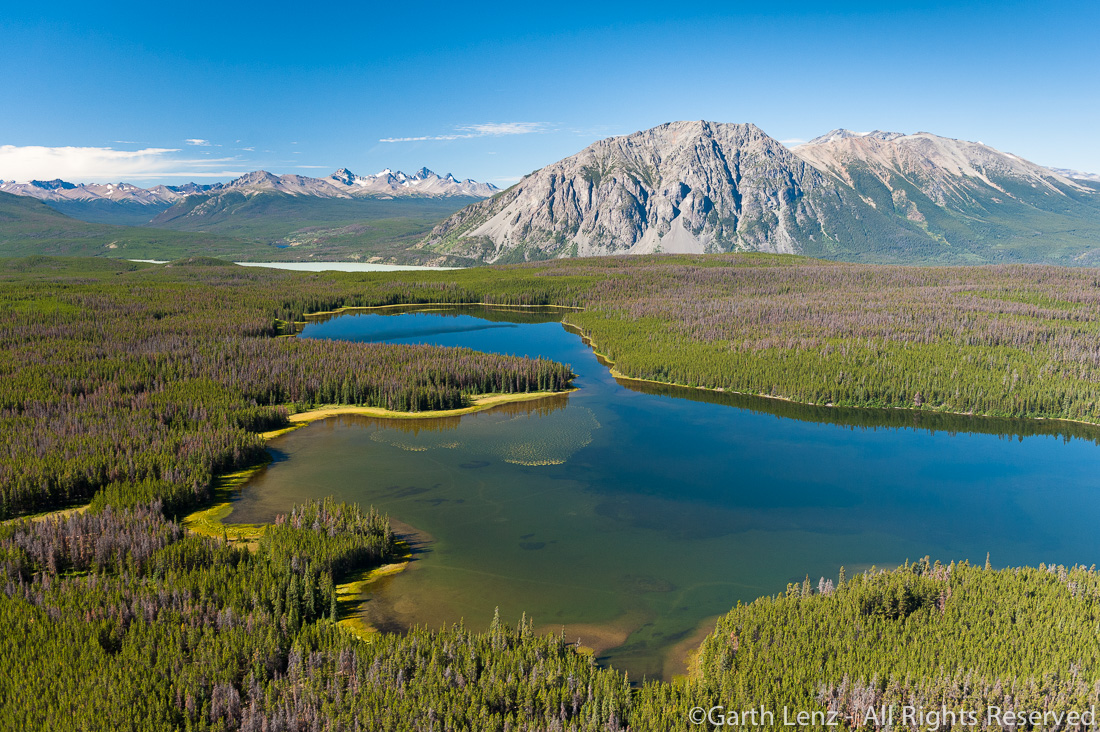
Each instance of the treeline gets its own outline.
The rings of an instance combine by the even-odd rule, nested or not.
[[[306,562],[315,562],[329,574],[340,575],[356,567],[376,565],[393,554],[395,541],[388,519],[371,508],[366,514],[354,505],[338,503],[329,497],[321,501],[293,507],[289,515],[278,516],[273,525],[266,529],[261,544],[274,560],[295,567]]]
[[[348,307],[427,303],[571,306],[585,309],[565,314],[565,321],[579,327],[629,377],[775,396],[813,404],[905,408],[1014,417],[1062,418],[1096,422],[1100,415],[1100,281],[1093,270],[1024,265],[938,268],[892,267],[822,262],[799,257],[760,255],[620,257],[567,260],[439,273],[335,274],[300,276],[291,290],[283,281],[266,293],[283,332],[309,313]]]

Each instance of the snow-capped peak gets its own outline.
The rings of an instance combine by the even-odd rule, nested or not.
[[[252,195],[265,192],[326,198],[413,196],[445,197],[458,196],[482,198],[490,196],[500,190],[491,184],[471,180],[459,181],[450,175],[442,178],[424,166],[411,176],[388,168],[375,175],[358,176],[345,167],[324,178],[311,178],[293,174],[277,175],[261,170],[248,173],[229,182],[209,185],[187,184],[176,186],[157,185],[147,190],[128,183],[88,184],[75,185],[59,179],[46,181],[34,180],[27,183],[0,180],[0,192],[29,196],[43,200],[88,200],[104,199],[118,202],[129,201],[144,204],[174,203],[189,195],[215,194],[234,191]]]
[[[811,140],[803,145],[816,145],[825,144],[839,140],[854,138],[866,138],[875,139],[883,141],[890,141],[905,136],[905,133],[892,132],[877,130],[866,132],[857,132],[842,128],[838,128]]]

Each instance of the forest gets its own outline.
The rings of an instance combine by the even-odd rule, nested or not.
[[[0,611],[0,727],[14,729],[357,730],[684,729],[692,707],[794,706],[859,716],[872,706],[907,703],[961,709],[995,703],[1027,709],[1074,710],[1100,702],[1100,575],[1086,567],[991,568],[923,560],[895,569],[811,580],[731,610],[700,647],[690,677],[674,683],[647,682],[598,665],[560,636],[535,636],[528,618],[494,618],[484,632],[457,626],[359,639],[342,628],[336,586],[351,571],[389,562],[398,549],[387,519],[371,509],[325,501],[298,506],[269,526],[252,549],[184,531],[179,516],[209,501],[216,476],[264,460],[263,431],[285,426],[290,413],[325,404],[359,404],[409,411],[463,406],[473,394],[564,390],[573,378],[568,365],[447,348],[306,341],[292,337],[307,315],[347,307],[426,303],[568,306],[565,322],[579,329],[626,377],[778,397],[812,404],[1098,421],[1100,283],[1092,271],[1033,266],[928,269],[827,263],[787,256],[731,255],[568,260],[465,271],[345,274],[246,269],[203,258],[153,266],[119,261],[36,258],[0,261]],[[29,518],[33,513],[80,505],[86,512]]]
[[[296,507],[269,526],[255,551],[229,546],[215,538],[185,535],[156,505],[38,521],[25,520],[0,527],[0,726],[6,729],[94,730],[668,730],[692,728],[686,715],[695,707],[833,710],[847,719],[865,719],[869,710],[892,704],[983,714],[987,706],[1055,713],[1086,710],[1100,702],[1099,666],[1100,576],[1093,568],[1052,566],[1003,570],[922,560],[890,571],[877,570],[790,585],[784,593],[732,609],[703,642],[690,677],[669,683],[638,680],[599,665],[559,635],[535,635],[527,618],[493,618],[484,632],[456,626],[358,638],[335,623],[341,615],[333,588],[348,567],[377,565],[393,557],[397,545],[385,519],[373,511],[325,500]],[[898,729],[884,724],[844,724],[843,728]],[[938,729],[971,729],[967,724],[944,724]]]
[[[266,292],[269,275],[210,260],[155,271],[127,263],[98,263],[101,269],[74,270],[59,259],[29,265],[31,275],[4,278],[0,307],[0,437],[0,518],[95,500],[97,506],[132,506],[159,500],[169,514],[206,499],[214,475],[261,462],[264,452],[259,432],[286,426],[288,413],[321,404],[355,404],[408,412],[465,407],[471,394],[563,390],[573,378],[567,367],[541,360],[473,353],[467,349],[320,342],[279,337],[288,327],[274,318],[275,303]],[[18,262],[1,271],[7,274],[29,266]]]

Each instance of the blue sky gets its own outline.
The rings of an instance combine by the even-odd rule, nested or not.
[[[322,176],[344,165],[359,173],[423,167],[507,186],[520,176],[604,138],[683,118],[755,123],[781,141],[805,140],[834,128],[922,131],[981,142],[1046,165],[1100,172],[1100,65],[1096,60],[1100,2],[905,3],[614,3],[502,4],[360,3],[354,8],[329,9],[327,4],[263,5],[53,2],[9,5],[0,19],[0,180],[61,177],[78,182],[131,181],[142,185],[225,179],[253,169]]]

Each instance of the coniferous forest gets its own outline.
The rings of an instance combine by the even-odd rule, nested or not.
[[[408,412],[463,407],[476,394],[562,390],[572,383],[569,365],[447,348],[308,341],[292,337],[307,314],[347,307],[439,302],[566,306],[565,322],[579,329],[628,377],[780,397],[806,403],[1100,421],[1100,282],[1093,271],[1031,266],[929,269],[824,263],[795,257],[735,256],[584,259],[457,272],[379,274],[308,274],[242,268],[202,259],[156,266],[114,261],[35,258],[0,262],[0,687],[0,729],[267,730],[420,730],[689,729],[694,707],[809,709],[835,713],[843,727],[902,728],[867,716],[869,710],[908,703],[948,711],[1000,706],[1059,713],[1100,703],[1100,574],[1084,566],[1002,569],[926,559],[894,569],[807,580],[729,612],[701,645],[688,678],[672,683],[646,682],[600,666],[562,637],[534,635],[526,618],[494,618],[486,632],[454,627],[358,637],[341,626],[337,587],[351,572],[390,563],[402,552],[386,518],[370,508],[320,501],[294,507],[249,547],[186,532],[178,517],[210,502],[216,476],[264,460],[263,431],[286,427],[290,413],[325,404],[357,404]],[[971,729],[977,726],[950,720],[907,728]],[[1044,725],[996,723],[985,728],[1039,729]],[[32,515],[77,506],[85,512]]]

